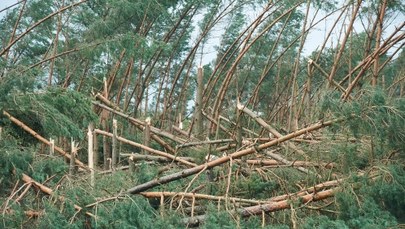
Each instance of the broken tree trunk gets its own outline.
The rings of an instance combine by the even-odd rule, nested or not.
[[[94,146],[93,142],[94,138],[93,133],[93,124],[89,124],[88,129],[87,138],[88,136],[88,166],[90,170],[90,183],[93,188],[95,184],[94,161],[94,151],[93,146]]]
[[[151,131],[150,133],[151,122],[151,118],[149,117],[147,117],[145,121],[145,125],[146,124],[144,128],[144,145],[147,147],[151,146],[150,145]],[[144,153],[146,153],[148,152],[144,150]]]
[[[54,154],[55,148],[55,144],[54,139],[50,138],[50,147],[49,145],[50,149],[49,153],[52,157]]]
[[[342,119],[335,119],[335,120],[324,122],[320,122],[299,130],[266,143],[260,145],[256,147],[251,147],[228,155],[206,163],[201,165],[172,174],[164,176],[160,178],[141,184],[127,190],[128,193],[133,194],[139,193],[154,187],[174,181],[183,178],[196,174],[202,171],[225,163],[233,159],[239,158],[256,152],[279,144],[286,141],[296,137],[325,127],[337,122],[342,121]]]
[[[3,110],[3,114],[9,118],[12,122],[20,127],[29,133],[34,137],[45,144],[49,146],[52,144],[46,139],[41,136],[29,127],[14,117],[9,114],[8,112],[4,111]],[[62,149],[56,146],[54,146],[55,151],[56,151],[66,158],[70,160],[71,159],[71,155],[67,153]],[[75,163],[80,167],[86,170],[90,170],[89,169],[87,166],[77,159],[75,159]]]
[[[71,157],[70,161],[69,174],[71,175],[75,175],[76,171],[75,161],[77,154],[78,150],[77,145],[73,139],[71,141]]]
[[[113,128],[112,145],[112,169],[115,169],[116,167],[119,156],[118,153],[118,149],[117,132],[117,120],[115,119],[113,119]]]
[[[204,89],[203,82],[203,70],[201,66],[198,67],[197,82],[197,90],[195,108],[195,112],[194,117],[196,125],[195,132],[195,136],[201,140],[202,138],[203,140],[203,122],[202,117],[203,117],[202,113],[203,89]]]
[[[169,158],[173,160],[181,163],[191,167],[197,166],[196,164],[180,159],[180,158],[170,154],[151,148],[135,142],[131,141],[119,136],[117,136],[117,140],[130,145],[140,148],[150,153]],[[114,136],[113,135],[113,134],[97,129],[95,129],[95,132],[102,135],[110,137]]]

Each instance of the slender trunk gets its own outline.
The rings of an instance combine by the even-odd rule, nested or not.
[[[383,22],[386,10],[387,2],[387,0],[382,0],[382,4],[379,11],[379,15],[377,15],[377,19],[375,20],[378,20],[377,27],[377,32],[375,40],[376,44],[375,46],[375,50],[378,50],[380,47],[380,42],[382,34],[383,28]],[[379,56],[377,55],[374,62],[373,76],[372,79],[372,86],[375,87],[377,86],[379,69]]]

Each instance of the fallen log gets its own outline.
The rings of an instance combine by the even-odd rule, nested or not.
[[[284,163],[277,160],[263,159],[252,159],[250,160],[246,160],[246,163],[251,165],[268,166],[274,166],[285,165],[295,167],[323,167],[329,169],[331,169],[335,167],[336,166],[335,163],[317,163],[306,161],[292,161],[289,163]]]
[[[264,204],[269,202],[270,201],[262,200],[258,200],[239,198],[235,197],[215,196],[211,195],[194,193],[178,192],[141,192],[140,194],[145,197],[148,198],[153,198],[170,197],[177,197],[175,196],[182,197],[200,199],[214,200],[217,201],[224,201],[228,200],[232,202],[236,202],[254,204]]]
[[[269,142],[259,145],[256,147],[251,147],[228,155],[195,167],[184,170],[179,172],[164,176],[160,178],[135,186],[127,190],[128,193],[133,194],[139,193],[154,187],[174,181],[183,178],[196,174],[204,170],[209,169],[214,167],[225,163],[233,159],[239,158],[256,152],[260,150],[266,149],[272,146],[274,146],[291,139],[304,134],[323,128],[337,122],[342,121],[342,119],[336,119],[331,121],[323,122],[319,122],[308,127],[301,129],[297,131],[273,140]]]
[[[246,217],[254,215],[259,215],[259,214],[272,212],[290,208],[291,201],[289,200],[281,200],[283,201],[274,202],[266,204],[248,207],[238,211],[239,213],[242,217]],[[334,194],[341,188],[334,188],[329,190],[321,191],[316,193],[308,194],[303,196],[299,196],[297,200],[302,204],[305,204],[312,201],[317,201],[325,199],[334,196]]]
[[[168,158],[186,165],[192,167],[198,166],[197,165],[197,164],[187,161],[173,155],[145,146],[139,143],[138,143],[131,141],[119,136],[117,136],[117,140],[124,143],[140,148],[150,153],[151,153]],[[113,134],[102,130],[96,129],[95,128],[95,133],[103,135],[110,137],[113,137]]]
[[[265,204],[261,204],[254,206],[238,209],[231,211],[231,214],[237,214],[242,217],[247,217],[251,216],[260,215],[264,213],[268,213],[282,210],[291,208],[291,204],[290,200],[284,200],[280,201],[274,202],[269,202]],[[332,197],[341,189],[339,188],[330,189],[316,193],[304,195],[305,196],[301,196],[296,200],[299,200],[301,204],[306,204],[312,201],[317,201]],[[206,220],[206,215],[199,215],[193,217],[183,218],[183,223],[189,226],[197,226]]]
[[[321,183],[309,188],[307,188],[297,192],[289,194],[286,194],[270,198],[268,201],[270,201],[275,202],[293,198],[295,198],[306,195],[312,193],[320,191],[323,189],[327,188],[334,187],[338,186],[344,179],[338,179],[336,180],[328,181]]]
[[[34,137],[45,144],[49,146],[53,145],[52,144],[52,143],[40,135],[22,122],[5,111],[3,111],[3,114],[11,120],[12,122],[26,131]],[[72,158],[70,154],[66,152],[62,149],[56,146],[54,146],[54,150],[66,158],[67,158],[70,160]],[[75,164],[84,169],[88,171],[90,171],[90,169],[83,163],[77,159],[73,159],[75,160]]]

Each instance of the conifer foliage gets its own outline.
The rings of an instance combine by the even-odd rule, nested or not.
[[[401,1],[376,0],[364,1],[344,1],[178,0],[62,0],[22,0],[8,6],[0,4],[0,228],[337,228],[396,228],[405,226],[405,93],[404,7]]]

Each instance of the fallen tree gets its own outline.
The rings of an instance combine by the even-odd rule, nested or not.
[[[133,187],[126,191],[131,194],[136,194],[157,186],[164,184],[183,178],[196,174],[202,171],[225,163],[231,160],[245,156],[253,153],[279,144],[301,135],[329,126],[337,122],[342,121],[342,119],[336,119],[331,121],[323,122],[319,122],[308,127],[301,129],[297,131],[273,140],[267,143],[262,144],[255,147],[251,147],[228,155],[206,163],[201,165],[172,174],[168,175],[162,177]]]

